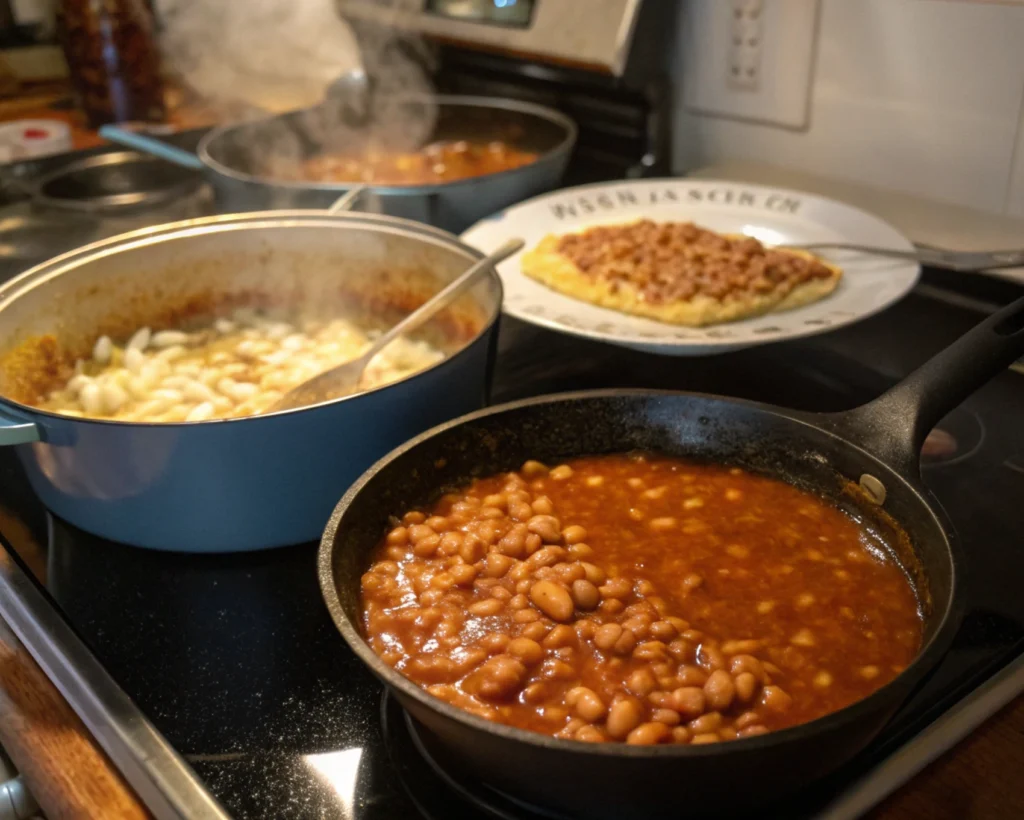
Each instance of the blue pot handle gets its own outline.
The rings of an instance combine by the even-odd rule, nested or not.
[[[202,171],[205,167],[203,162],[195,154],[164,142],[154,137],[140,134],[111,125],[104,125],[99,130],[99,135],[112,142],[141,151],[189,169]]]
[[[41,434],[39,425],[35,422],[27,421],[13,414],[6,408],[0,407],[0,446],[14,445],[41,441]]]

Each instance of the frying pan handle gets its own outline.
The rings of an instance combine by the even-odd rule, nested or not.
[[[194,153],[178,148],[155,138],[109,125],[104,125],[99,130],[99,135],[112,142],[132,148],[192,170],[204,170],[204,164]]]
[[[1024,354],[1024,296],[992,315],[925,363],[901,382],[870,403],[833,417],[840,433],[860,444],[882,460],[913,475],[917,475],[920,449],[932,428],[949,412]]]

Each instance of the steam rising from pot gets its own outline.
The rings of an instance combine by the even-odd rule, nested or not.
[[[189,90],[226,123],[304,109],[310,110],[261,132],[260,144],[243,146],[252,172],[292,177],[298,162],[313,150],[351,154],[373,148],[402,151],[418,149],[430,136],[437,114],[428,73],[430,53],[422,41],[387,24],[350,24],[343,19],[333,0],[155,0],[164,62]],[[377,0],[397,17],[408,0]]]

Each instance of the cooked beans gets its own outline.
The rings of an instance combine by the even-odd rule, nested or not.
[[[724,711],[728,709],[735,697],[736,689],[733,679],[730,674],[721,669],[712,672],[704,686],[704,690],[707,706],[717,711]]]
[[[529,461],[520,472],[479,480],[458,494],[445,495],[432,509],[410,511],[387,532],[362,583],[365,630],[370,642],[385,661],[438,697],[494,720],[582,742],[705,744],[752,736],[814,719],[858,700],[887,682],[912,659],[920,644],[920,618],[913,592],[897,565],[879,559],[880,547],[842,513],[789,486],[734,470],[692,465],[664,458],[614,456],[582,459],[552,467]],[[851,576],[849,583],[836,584],[833,572],[838,564]]]
[[[515,656],[528,665],[535,665],[543,660],[545,653],[540,644],[530,638],[520,637],[510,641],[507,646],[506,651],[511,655]]]
[[[643,709],[635,699],[627,698],[612,704],[606,723],[606,729],[610,737],[621,740],[626,738],[632,730],[640,724],[643,714]]]
[[[689,718],[697,717],[704,713],[706,706],[706,695],[703,689],[695,686],[684,686],[672,692],[670,700],[672,707],[679,713]]]
[[[714,732],[721,728],[723,724],[723,717],[720,712],[710,711],[690,721],[688,725],[689,730],[694,734],[698,734]]]
[[[567,621],[573,616],[574,606],[572,598],[568,591],[561,585],[550,581],[542,580],[531,586],[530,597],[534,605],[545,615],[556,621]]]
[[[587,532],[583,527],[576,525],[571,525],[563,530],[562,535],[564,542],[569,545],[576,544],[585,541],[587,536]]]
[[[578,609],[587,611],[595,609],[601,601],[601,595],[599,589],[591,582],[585,579],[579,579],[572,582],[572,596],[575,604]]]
[[[544,542],[550,544],[556,544],[560,542],[562,536],[560,532],[558,519],[551,515],[545,514],[539,514],[534,516],[527,522],[526,527],[529,532],[539,535]]]
[[[579,717],[591,723],[598,721],[605,715],[607,708],[602,699],[594,691],[584,687],[577,687],[566,694],[565,701],[568,705],[573,706]]]
[[[346,320],[289,322],[241,307],[230,317],[188,331],[139,329],[121,346],[104,335],[95,342],[91,359],[76,362],[75,375],[40,402],[40,408],[67,415],[142,422],[177,422],[248,416],[264,412],[288,390],[315,375],[358,356],[370,343],[373,335]],[[368,364],[362,385],[367,388],[383,385],[440,361],[444,354],[426,343],[402,338],[395,340]]]
[[[625,687],[627,690],[638,696],[643,697],[648,695],[656,688],[657,684],[654,676],[648,668],[640,668],[631,673],[626,680]]]
[[[758,684],[757,678],[752,674],[748,672],[742,672],[734,678],[735,697],[741,703],[747,703],[752,699],[756,691]]]
[[[662,723],[656,721],[652,721],[640,725],[629,733],[626,740],[627,744],[640,745],[653,745],[660,742],[670,735],[669,727]]]

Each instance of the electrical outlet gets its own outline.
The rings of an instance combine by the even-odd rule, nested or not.
[[[701,113],[770,123],[795,128],[806,127],[817,23],[819,0],[688,0],[683,69],[684,104],[689,108]]]
[[[760,81],[761,47],[763,38],[762,5],[761,0],[732,0],[732,16],[729,37],[729,53],[727,81],[731,88],[756,91]]]

